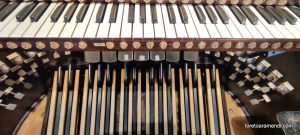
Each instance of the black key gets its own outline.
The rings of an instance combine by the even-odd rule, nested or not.
[[[256,8],[257,10],[269,24],[274,24],[275,20],[275,19],[265,8],[261,6],[257,6]]]
[[[181,19],[184,24],[188,23],[188,18],[187,13],[183,6],[184,5],[179,5],[178,8]]]
[[[31,12],[36,6],[38,3],[34,2],[35,3],[32,3],[24,7],[16,16],[17,21],[20,22],[24,21],[25,19]]]
[[[158,23],[157,17],[157,13],[155,4],[151,4],[151,9],[152,21],[153,25],[155,23]]]
[[[37,22],[39,19],[44,13],[50,4],[48,3],[44,3],[46,4],[41,5],[34,10],[30,17],[31,21],[33,22]]]
[[[295,6],[290,6],[289,9],[300,18],[300,8]]]
[[[97,12],[96,19],[96,23],[102,23],[103,21],[106,9],[106,5],[108,4],[105,3],[101,3],[101,4]]]
[[[176,18],[173,7],[171,6],[173,5],[168,4],[167,7],[168,14],[170,23],[173,24],[177,23],[176,22]]]
[[[217,24],[217,18],[215,14],[211,8],[210,6],[204,6],[208,16],[213,24]]]
[[[140,4],[140,23],[146,23],[146,11],[145,4]]]
[[[115,23],[116,21],[118,9],[118,4],[113,4],[112,7],[111,11],[110,16],[109,22],[111,23]]]
[[[281,24],[285,24],[286,20],[286,19],[282,14],[281,15],[279,10],[274,8],[270,6],[267,6],[265,7],[268,12]]]
[[[0,12],[8,3],[4,1],[1,1],[0,4]]]
[[[219,16],[224,24],[228,24],[229,22],[229,17],[227,13],[225,11],[222,6],[218,5],[216,5],[215,8]]]
[[[258,21],[258,18],[249,7],[250,6],[241,6],[241,9],[243,12],[247,17],[253,25],[256,25]]]
[[[238,7],[239,6],[233,5],[231,6],[230,7],[230,8],[233,13],[238,20],[241,24],[245,24],[246,22],[246,16],[242,13]]]
[[[134,23],[134,18],[135,8],[134,4],[129,4],[129,8],[128,17],[128,23]]]
[[[297,21],[297,18],[296,18],[288,11],[279,6],[274,7],[284,16],[285,16],[287,20],[290,24],[295,25]]]
[[[61,15],[67,5],[67,3],[63,3],[59,5],[54,11],[51,15],[51,21],[53,22],[57,22],[57,21]]]
[[[197,5],[194,5],[194,9],[198,18],[198,19],[201,24],[206,23],[206,17],[204,13],[201,8]]]
[[[75,3],[71,5],[68,9],[64,16],[64,22],[70,22],[70,21],[74,14],[78,5],[78,3]]]
[[[14,11],[12,10],[16,10],[14,9],[20,4],[18,3],[11,3],[13,4],[9,4],[0,11],[0,21],[6,20],[5,19],[6,17]]]
[[[81,23],[83,20],[85,16],[87,11],[90,4],[85,3],[84,6],[83,4],[79,11],[76,17],[76,21],[77,23]]]

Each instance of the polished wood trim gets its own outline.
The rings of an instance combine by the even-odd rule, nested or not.
[[[121,71],[121,77],[120,92],[120,106],[119,121],[119,135],[123,135],[123,127],[124,123],[123,125],[124,119],[124,90],[125,92],[124,83],[124,74],[125,70],[124,72],[125,69],[122,68]]]
[[[70,134],[75,134],[76,132],[77,119],[77,115],[78,111],[77,112],[78,104],[79,88],[80,72],[80,70],[76,70],[75,76],[74,91],[73,96],[72,109],[70,130]]]
[[[115,110],[116,107],[115,106],[116,97],[115,99],[116,95],[116,69],[113,69],[113,76],[112,80],[111,95],[111,100],[110,104],[111,102],[110,106],[111,104],[110,117],[110,125],[109,134],[114,134],[114,126]]]
[[[171,71],[171,75],[172,81],[171,79],[172,95],[172,106],[173,122],[173,134],[176,135],[177,135],[178,131],[178,127],[177,116],[177,98],[176,94],[175,81],[175,75],[174,68],[172,68]]]
[[[56,70],[54,73],[53,81],[52,90],[50,104],[50,108],[48,120],[47,127],[47,135],[51,135],[53,134],[53,130],[55,115],[56,102],[57,96],[57,89],[58,77],[58,73]]]
[[[92,102],[91,118],[90,135],[94,135],[95,134],[96,120],[96,115],[97,103],[98,87],[98,70],[95,70],[94,77],[93,87]]]
[[[105,108],[106,102],[106,88],[107,90],[106,85],[106,80],[107,82],[106,78],[107,80],[106,75],[107,77],[106,72],[104,72],[104,75],[102,89],[102,95],[101,108],[101,112],[100,123],[100,127],[99,134],[103,135],[104,134],[105,120],[105,110],[106,106]]]
[[[188,69],[188,77],[189,75],[188,79],[189,77],[188,81],[189,80],[188,84],[190,85],[188,86],[189,92],[189,99],[190,105],[189,103],[190,107],[188,108],[190,108],[190,112],[191,124],[191,134],[194,134],[192,135],[196,134],[196,130],[195,117],[195,107],[194,109],[195,105],[194,102],[193,87],[192,73],[191,69]]]
[[[225,123],[224,117],[223,102],[221,92],[220,79],[219,75],[219,71],[220,70],[216,69],[216,91],[218,110],[219,121],[220,127],[220,134],[226,134]]]
[[[138,76],[137,89],[137,134],[141,134],[142,130],[142,100],[141,85],[141,71],[139,68],[138,72]]]
[[[214,114],[213,106],[212,95],[211,82],[210,73],[209,69],[206,69],[206,80],[207,96],[207,101],[208,111],[209,127],[210,131],[209,129],[210,132],[208,132],[212,135],[213,135],[217,134],[215,132],[215,125],[214,118],[213,114]]]
[[[88,79],[89,73],[88,69],[86,69],[85,71],[84,84],[83,91],[82,100],[81,113],[80,120],[81,118],[80,123],[80,129],[79,132],[80,130],[79,134],[81,135],[84,135],[85,131],[86,119],[87,106],[88,90],[88,85],[89,77]]]
[[[58,135],[62,135],[64,134],[65,120],[66,112],[66,108],[68,96],[68,73],[69,75],[68,71],[65,71],[64,78],[63,91],[62,95],[62,99],[60,113],[59,126],[58,131]]]
[[[182,133],[180,134],[185,135],[186,133],[186,124],[185,115],[185,111],[184,96],[184,92],[183,79],[183,75],[181,67],[179,70],[179,82],[180,86],[179,84],[180,88],[179,87],[180,95],[180,110],[181,114],[180,112],[181,116],[181,129]]]
[[[166,78],[164,73],[163,75],[163,111],[164,115],[163,113],[164,123],[164,134],[168,134],[168,107],[166,106],[168,106],[167,101],[167,93]],[[173,111],[171,110],[169,110],[169,111]]]
[[[197,82],[198,86],[198,97],[199,107],[200,117],[201,133],[202,135],[206,135],[206,130],[205,115],[204,100],[202,83],[201,70],[199,69],[197,69],[198,81],[197,80],[198,84]]]
[[[150,134],[150,88],[149,84],[150,86],[149,75],[149,70],[147,70],[146,73],[146,134]]]

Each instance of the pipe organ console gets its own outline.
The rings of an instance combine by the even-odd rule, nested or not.
[[[283,119],[279,116],[284,111],[299,111],[300,101],[299,65],[300,35],[300,12],[299,1],[293,0],[107,0],[103,1],[87,0],[19,1],[0,1],[0,134],[10,134],[83,135],[124,134],[183,134],[212,135],[299,134],[299,124],[295,124],[289,129],[279,128],[247,129],[247,124],[277,124]],[[288,120],[300,122],[300,118],[290,116]]]

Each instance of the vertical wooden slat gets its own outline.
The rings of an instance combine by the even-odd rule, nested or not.
[[[94,135],[95,133],[96,115],[97,103],[98,87],[98,70],[95,70],[94,76],[93,89],[92,103],[91,118],[90,135]]]
[[[77,116],[78,100],[79,96],[78,98],[79,90],[79,86],[80,74],[80,70],[76,70],[75,76],[74,91],[73,95],[72,110],[70,128],[70,133],[71,135],[76,133],[76,130]]]
[[[209,124],[210,134],[213,135],[215,135],[216,134],[215,129],[214,115],[212,114],[214,114],[213,107],[212,95],[211,84],[210,72],[209,69],[206,69],[206,80],[207,96],[207,104],[208,108]]]
[[[59,122],[58,135],[62,135],[64,134],[65,120],[66,113],[66,109],[68,94],[68,71],[65,71],[64,78],[63,89],[62,98],[60,117]]]
[[[220,70],[216,69],[216,91],[218,106],[218,112],[220,127],[220,133],[221,135],[225,135],[226,134],[225,125],[224,116],[223,105],[221,92],[220,81],[219,75],[219,71]]]
[[[195,119],[195,115],[194,102],[193,87],[192,77],[192,73],[191,69],[188,69],[189,83],[188,81],[189,85],[188,87],[189,89],[189,96],[190,108],[189,106],[190,110],[191,126],[191,134],[196,134],[196,130]]]
[[[51,98],[50,103],[50,107],[48,120],[47,129],[47,135],[52,135],[53,133],[53,128],[55,113],[55,109],[57,94],[57,90],[58,74],[56,70],[54,73],[52,88]]]
[[[124,119],[124,89],[125,91],[124,86],[124,69],[121,69],[121,78],[120,93],[120,112],[119,117],[120,115],[119,120],[119,135],[123,135],[123,127],[124,123],[123,125]]]
[[[199,107],[200,117],[201,133],[202,135],[206,135],[206,131],[205,116],[204,101],[203,92],[202,85],[201,70],[199,69],[197,69],[198,83],[198,97]]]
[[[128,109],[128,135],[131,135],[132,133],[132,112],[133,114],[132,110],[133,108],[132,105],[133,107],[132,103],[133,91],[133,86],[132,82],[133,84],[132,79],[129,84],[129,88],[128,101],[129,101],[128,106],[129,106]]]
[[[176,135],[177,135],[178,130],[177,115],[177,105],[176,101],[177,102],[176,98],[176,94],[175,81],[175,75],[173,67],[171,70],[171,75],[172,79],[171,81],[172,85],[171,83],[172,87],[172,106],[173,122],[173,134]]]
[[[83,91],[82,102],[81,111],[80,130],[79,134],[82,135],[84,135],[85,131],[86,119],[86,113],[87,109],[86,111],[87,106],[88,90],[88,83],[89,79],[88,81],[89,72],[87,68],[85,71],[84,84]]]
[[[138,73],[138,80],[137,84],[138,82],[137,87],[138,88],[137,95],[137,134],[141,134],[142,126],[142,97],[141,93],[142,95],[141,90],[141,71],[139,68]]]
[[[104,134],[105,120],[105,110],[106,106],[105,108],[106,100],[106,72],[104,72],[104,75],[102,89],[102,95],[101,108],[101,112],[100,123],[100,127],[99,134],[103,135]]]
[[[183,70],[179,69],[179,76],[180,90],[179,88],[180,94],[180,104],[181,120],[181,129],[182,133],[180,134],[185,135],[186,133],[186,125],[185,114],[185,110],[184,97],[184,93],[183,78],[182,71]]]
[[[154,88],[154,98],[155,102],[154,100],[155,104],[154,102],[155,118],[155,123],[154,121],[155,125],[155,134],[159,134],[159,111],[158,107],[159,109],[158,99],[159,95],[158,94],[158,82],[157,78],[158,79],[156,74],[155,73]]]
[[[150,134],[150,88],[149,84],[150,86],[149,82],[150,84],[149,77],[149,72],[147,69],[146,74],[146,134]]]
[[[115,99],[116,93],[116,69],[113,69],[113,76],[112,80],[111,95],[111,100],[110,104],[111,103],[110,118],[110,123],[109,128],[110,126],[109,132],[110,134],[114,134],[114,125],[115,109],[115,103],[116,97]]]
[[[167,101],[167,89],[165,76],[163,73],[163,111],[164,115],[163,113],[164,123],[164,134],[168,134],[168,111],[167,107],[168,109],[167,104],[168,106]]]

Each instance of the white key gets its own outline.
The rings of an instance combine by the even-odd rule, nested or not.
[[[143,38],[143,25],[144,24],[140,23],[140,4],[135,4],[135,10],[134,14],[135,12],[134,18],[133,29],[132,34],[132,38]]]
[[[237,19],[231,11],[228,6],[224,6],[224,9],[227,13],[230,19],[239,31],[243,38],[252,38],[251,34],[249,33],[245,26],[245,25],[240,24]]]
[[[274,23],[275,27],[279,30],[277,31],[280,31],[282,35],[286,38],[291,39],[295,38],[290,32],[288,29],[290,29],[292,31],[296,29],[292,27],[294,26],[289,25],[289,23],[287,22],[283,25],[279,24],[276,19]]]
[[[48,34],[48,37],[59,37],[61,32],[63,29],[66,23],[65,21],[64,23],[64,17],[65,13],[63,13],[54,25]],[[74,19],[72,18],[76,18],[76,14],[78,11],[78,7],[80,7],[80,5],[78,5],[76,11],[72,17],[71,21]],[[64,12],[66,12],[69,8],[70,7],[68,3],[68,6],[66,7]],[[69,30],[72,31],[73,31],[73,29]],[[69,23],[71,23],[70,21]]]
[[[194,23],[192,18],[189,12],[189,10],[187,4],[184,4],[183,6],[187,13],[188,19],[188,23],[185,24],[185,25],[187,32],[189,38],[199,38],[199,36],[197,32],[197,30]]]
[[[150,4],[145,4],[146,12],[146,23],[144,23],[144,38],[154,38],[154,31],[153,27],[154,27],[152,22],[151,9]]]
[[[90,38],[95,38],[98,30],[99,25],[100,24],[96,22],[96,16],[99,8],[101,4],[102,3],[96,3],[95,7],[93,11],[93,14],[92,15],[86,31],[85,34],[85,36],[83,37]]]
[[[0,32],[0,37],[9,37],[9,36],[15,29],[19,24],[20,22],[17,21],[16,16],[13,17],[15,18],[11,20],[8,24],[8,25],[5,26]],[[31,3],[31,2],[27,4],[26,5],[32,4]],[[23,8],[18,11],[18,12],[22,10]]]
[[[19,23],[19,24],[15,29],[10,35],[10,37],[22,37],[22,36],[26,31],[31,24],[32,23],[30,18],[31,14],[35,11],[35,9],[41,5],[45,3],[44,2],[40,2],[31,12],[25,19],[23,22]]]
[[[167,9],[166,5],[164,4],[162,4],[161,7],[161,9],[163,17],[164,25],[166,32],[166,34],[165,32],[167,38],[177,38],[174,26],[174,24],[171,24],[169,20]],[[155,32],[157,29],[157,27],[155,27]],[[159,10],[157,7],[157,11]],[[159,16],[158,12],[157,13]]]
[[[201,5],[199,5],[199,6],[204,13],[204,14],[206,18],[206,26],[210,35],[211,38],[221,38],[221,36],[219,32],[218,31],[217,27],[213,24],[211,22],[209,19],[208,15],[207,15],[205,10],[203,6]]]
[[[209,32],[208,31],[205,25],[206,24],[201,24],[199,21],[197,16],[193,7],[193,5],[189,4],[187,5],[189,6],[187,6],[189,10],[190,15],[189,18],[193,18],[192,19],[198,32],[200,38],[210,38]]]
[[[187,38],[188,36],[186,31],[185,26],[182,22],[178,9],[177,5],[176,4],[172,4],[172,5],[174,12],[174,13],[176,17],[176,23],[174,25],[176,32],[178,38]]]
[[[112,7],[113,4],[112,3],[108,3],[106,7],[105,15],[102,23],[100,23],[100,24],[97,35],[98,38],[106,38],[108,37],[108,33],[110,28],[110,25],[109,20]]]
[[[232,38],[242,38],[242,36],[239,32],[237,28],[234,24],[230,18],[228,24],[225,24],[225,25],[231,34]],[[223,4],[221,7],[224,9],[224,8]],[[227,16],[229,14],[224,10],[226,12]]]
[[[155,39],[156,38],[165,38],[165,34],[164,23],[162,15],[161,7],[160,4],[156,4],[155,6],[157,14],[157,23],[154,24]],[[174,27],[173,28],[174,30]]]
[[[287,21],[285,25],[284,25],[296,38],[300,38],[300,33],[299,35],[300,29],[300,18],[299,18],[289,9],[285,6],[281,7],[286,10],[290,13],[295,17],[298,19],[295,25],[292,25],[288,22]]]
[[[124,8],[123,18],[122,23],[121,38],[131,38],[132,34],[132,23],[128,23],[129,6],[129,4],[127,3],[125,3]]]
[[[6,19],[1,22],[0,23],[0,30],[1,30],[7,26],[5,25],[9,25],[9,22],[13,20],[14,18],[15,20],[16,15],[20,10],[24,8],[25,5],[28,5],[24,2],[23,2],[18,6],[17,7],[10,15],[9,15],[5,18]]]
[[[90,3],[89,7],[83,20],[81,23],[77,23],[76,29],[75,30],[72,36],[74,38],[80,38],[84,37],[84,35],[86,31],[88,25],[92,14],[95,9],[94,10],[95,4],[95,2],[91,3]]]
[[[83,5],[83,3],[80,3],[77,7],[70,21],[71,22],[66,22],[66,23],[60,35],[61,38],[71,38],[73,33],[75,29],[77,24],[76,19],[77,14],[79,13],[80,9]]]
[[[28,29],[26,31],[23,35],[23,37],[35,37],[36,34],[42,25],[43,25],[47,18],[50,18],[51,15],[54,10],[59,4],[55,3],[51,3],[45,12],[40,18],[37,22],[32,22]]]
[[[218,14],[215,9],[212,5],[209,5],[210,8],[211,6],[212,11],[213,11],[217,18],[217,24],[215,24],[218,29],[220,34],[222,38],[231,38],[231,35],[228,30],[226,26],[227,25],[224,25],[219,16],[218,15]]]
[[[118,38],[120,37],[122,22],[123,11],[124,5],[123,3],[120,3],[118,7],[118,8],[117,12],[118,10],[116,21],[116,23],[111,23],[111,26],[109,34],[109,38]]]
[[[284,36],[278,31],[274,25],[271,25],[266,22],[266,21],[258,12],[253,6],[249,6],[250,8],[253,12],[259,19],[262,23],[270,32],[273,36],[273,37],[278,38],[284,38]]]
[[[51,20],[51,16],[50,18],[49,16],[43,25],[35,36],[36,37],[47,37],[49,33],[56,23],[57,22],[52,22]],[[58,21],[63,22],[64,20],[64,14],[67,12],[68,8],[74,3],[68,3],[64,10],[57,21],[58,23]],[[58,7],[60,4],[64,4],[62,3],[58,4]]]

